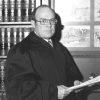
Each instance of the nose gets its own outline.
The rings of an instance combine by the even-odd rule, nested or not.
[[[52,27],[52,25],[50,21],[49,21],[47,25],[47,26]]]

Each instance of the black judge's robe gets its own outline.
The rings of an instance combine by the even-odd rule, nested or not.
[[[79,70],[73,60],[72,57],[66,48],[61,44],[53,41],[54,47],[52,47],[45,41],[34,34],[34,32],[31,32],[28,37],[24,39],[21,43],[19,43],[10,50],[8,54],[7,59],[6,68],[7,66],[6,73],[7,77],[6,80],[6,86],[7,96],[7,100],[57,100],[57,85],[73,86],[73,81],[76,80],[82,80],[83,78]],[[75,97],[74,92],[64,99],[67,100],[76,100]]]

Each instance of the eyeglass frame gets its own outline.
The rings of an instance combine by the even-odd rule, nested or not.
[[[54,19],[45,19],[41,18],[41,20],[37,20],[35,19],[34,21],[40,22],[41,25],[46,25],[50,24],[51,25],[55,25],[57,23],[57,19],[52,18]]]

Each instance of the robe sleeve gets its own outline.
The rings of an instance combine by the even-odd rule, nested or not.
[[[76,80],[83,81],[83,76],[80,71],[73,58],[71,54],[68,50],[69,49],[63,48],[63,52],[66,58],[66,65],[67,65],[66,69],[66,73],[67,79],[69,83],[68,82],[69,85],[67,86],[73,86],[74,84],[72,83]]]
[[[64,54],[66,58],[65,57],[66,61],[66,72],[67,82],[67,86],[69,86],[69,87],[74,85],[74,81],[76,80],[83,81],[83,76],[80,71],[74,60],[72,55],[71,54],[68,50],[68,49],[64,47],[63,46],[62,51]],[[83,90],[82,90],[79,92],[75,93],[74,91],[67,96],[64,100],[83,100],[83,96],[82,93],[83,95]]]
[[[56,100],[57,98],[57,88],[55,84],[45,81],[41,80],[41,77],[33,70],[31,66],[31,62],[30,61],[27,53],[22,53],[18,48],[17,50],[11,49],[8,54],[6,64],[6,80],[5,85],[6,83],[7,100]]]

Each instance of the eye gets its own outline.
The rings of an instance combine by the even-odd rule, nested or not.
[[[40,23],[41,21],[41,24],[44,24],[46,22],[45,19],[41,19]]]

